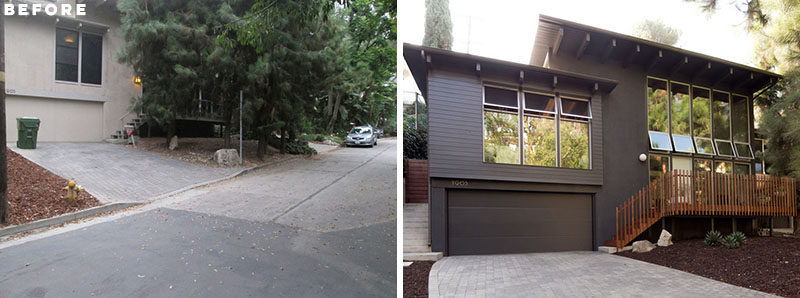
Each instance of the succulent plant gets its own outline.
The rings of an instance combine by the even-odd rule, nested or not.
[[[719,231],[713,230],[712,230],[708,232],[707,233],[704,240],[705,245],[710,246],[715,246],[719,244],[722,239],[722,235]]]

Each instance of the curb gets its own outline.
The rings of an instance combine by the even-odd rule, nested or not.
[[[156,196],[144,202],[128,203],[112,203],[57,216],[56,217],[48,218],[0,229],[0,237],[29,231],[51,226],[59,225],[67,222],[90,217],[99,214],[124,209],[129,207],[143,205],[197,188],[224,181],[236,178],[261,169],[291,161],[303,157],[307,155],[296,155],[288,158],[267,163],[244,169],[228,176],[195,184],[167,193]],[[52,171],[37,163],[35,163],[51,172]]]
[[[235,173],[228,176],[208,181],[202,182],[187,186],[183,188],[153,197],[145,202],[153,202],[169,197],[188,191],[193,189],[202,187],[224,181],[236,178],[261,169],[272,166],[277,165],[300,158],[307,155],[297,155],[288,158],[263,164],[259,165],[249,168],[243,169]]]
[[[114,203],[90,208],[49,218],[7,227],[0,229],[0,237],[29,231],[46,227],[58,225],[75,220],[90,217],[102,213],[124,209],[126,208],[143,204],[144,203]]]

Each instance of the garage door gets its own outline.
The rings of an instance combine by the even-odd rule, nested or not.
[[[476,254],[490,254],[584,250],[592,250],[592,228],[591,195],[576,194],[470,190],[448,190],[448,254],[453,255]]]

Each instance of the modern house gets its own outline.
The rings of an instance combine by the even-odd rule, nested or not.
[[[753,127],[753,99],[781,78],[777,74],[682,49],[547,16],[541,15],[530,64],[520,64],[450,51],[405,44],[403,54],[428,105],[430,200],[430,235],[432,251],[453,255],[578,250],[593,250],[602,245],[623,246],[636,239],[651,237],[664,227],[680,237],[713,229],[750,231],[756,218],[795,215],[794,180],[757,174],[763,167],[755,157],[756,143]]]
[[[96,142],[107,138],[121,130],[121,126],[138,115],[127,113],[132,99],[141,93],[141,89],[135,81],[135,74],[132,68],[117,61],[116,54],[124,43],[120,33],[120,16],[114,0],[77,0],[78,3],[86,4],[86,16],[51,16],[41,13],[36,16],[9,16],[5,18],[5,46],[7,107],[6,124],[8,130],[7,141],[16,141],[16,118],[26,116],[41,118],[41,125],[38,136],[39,141]],[[55,1],[15,0],[12,3],[52,3]],[[66,1],[58,0],[59,4],[76,4],[75,0]]]

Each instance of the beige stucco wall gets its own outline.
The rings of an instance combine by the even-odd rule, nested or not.
[[[101,86],[55,81],[55,30],[57,26],[75,29],[75,25],[63,21],[57,22],[56,18],[43,16],[31,17],[7,16],[5,25],[6,69],[6,89],[8,96],[6,124],[8,128],[8,141],[16,141],[16,116],[38,116],[42,121],[42,126],[39,136],[39,141],[101,141],[120,129],[120,118],[126,115],[132,99],[140,94],[140,88],[133,83],[134,72],[131,67],[118,63],[115,55],[124,42],[119,33],[119,15],[109,8],[110,3],[105,7],[95,8],[87,8],[87,15],[78,19],[110,27],[103,35],[103,49],[102,82]],[[86,23],[84,29],[92,26]]]
[[[103,103],[86,101],[75,101],[47,98],[8,96],[6,102],[7,112],[8,141],[17,141],[17,129],[16,118],[28,116],[40,118],[42,122],[38,134],[38,141],[77,142],[96,142],[104,137],[103,124]]]

